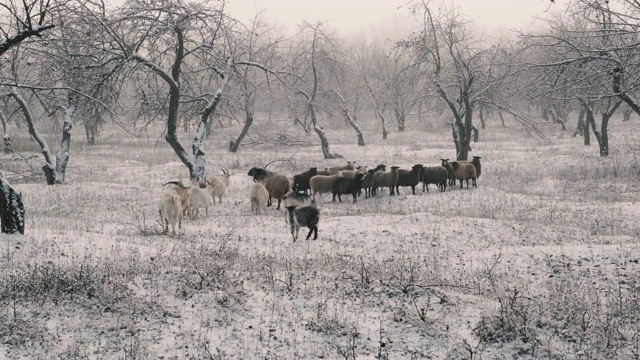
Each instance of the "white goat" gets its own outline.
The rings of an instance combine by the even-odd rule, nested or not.
[[[269,194],[266,188],[260,183],[254,183],[251,187],[250,194],[251,208],[253,213],[258,215],[262,213],[266,213],[267,202],[269,198]]]
[[[160,201],[159,211],[161,218],[163,222],[163,234],[167,234],[168,232],[169,225],[171,225],[173,234],[176,234],[176,223],[178,224],[178,228],[181,229],[181,225],[183,214],[181,202],[181,198],[172,191],[169,191],[164,193]]]
[[[230,178],[231,174],[225,169],[221,169],[224,175],[220,176],[214,176],[207,178],[207,188],[210,194],[213,199],[213,205],[217,196],[218,199],[218,203],[221,203],[222,196],[226,191],[229,186],[230,182]]]
[[[197,178],[192,178],[191,182],[191,186],[189,189],[189,205],[188,207],[189,213],[192,219],[198,216],[200,208],[205,208],[205,213],[208,217],[208,208],[213,201],[208,189],[203,189],[199,187],[199,182]]]

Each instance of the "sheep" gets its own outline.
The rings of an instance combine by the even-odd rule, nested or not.
[[[163,234],[167,234],[169,230],[169,226],[170,224],[174,235],[176,234],[176,223],[178,224],[178,228],[181,229],[181,224],[183,216],[182,198],[173,191],[166,191],[163,195],[160,201],[159,212],[163,225]]]
[[[463,188],[463,180],[466,180],[467,188],[469,187],[469,179],[472,179],[472,186],[477,188],[477,184],[476,180],[477,178],[477,174],[476,169],[474,165],[470,163],[464,163],[455,161],[451,163],[451,165],[453,170],[457,177],[460,181],[460,188]]]
[[[389,187],[390,191],[390,196],[395,195],[395,188],[398,182],[398,178],[399,176],[398,172],[399,166],[392,166],[390,172],[375,172],[374,178],[372,186],[372,194],[374,197],[377,193],[377,187]]]
[[[370,189],[373,183],[374,176],[376,172],[376,170],[375,169],[371,169],[366,172],[366,173],[363,179],[362,187],[365,191],[365,199],[370,197],[371,195],[371,189]]]
[[[447,169],[448,173],[448,185],[451,186],[455,186],[456,180],[457,178],[450,163],[447,161],[450,159],[441,159],[441,166],[445,167]]]
[[[316,194],[331,193],[333,188],[333,183],[337,180],[337,175],[327,175],[329,176],[321,175],[317,175],[311,178],[310,183],[311,193],[314,201],[316,201]]]
[[[430,184],[436,184],[439,190],[442,192],[446,191],[447,182],[449,177],[449,174],[447,168],[443,166],[437,166],[433,167],[423,167],[421,173],[421,180],[423,184],[423,191],[429,191],[428,186]]]
[[[168,192],[171,192],[179,197],[180,197],[181,210],[183,215],[187,215],[188,207],[189,191],[187,190],[191,187],[185,187],[181,181],[170,181],[162,185],[165,186],[170,184],[175,185],[168,189]]]
[[[260,168],[253,167],[248,173],[248,175],[253,177],[254,182],[262,182],[269,193],[269,197],[267,206],[272,206],[272,198],[277,199],[278,203],[277,210],[279,210],[282,199],[291,189],[291,183],[286,176]]]
[[[289,223],[294,243],[298,237],[299,229],[302,227],[306,227],[310,229],[306,239],[308,241],[313,232],[314,236],[313,240],[316,240],[318,236],[319,210],[314,206],[304,206],[300,207],[294,206],[289,206],[287,209],[289,213]]]
[[[260,183],[254,183],[251,187],[249,196],[251,204],[251,209],[253,214],[259,215],[262,213],[266,213],[266,208],[269,196],[267,189]]]
[[[358,170],[342,170],[336,173],[337,177],[342,178],[352,179],[355,175],[359,173],[363,173],[362,171]]]
[[[230,182],[230,178],[231,174],[225,169],[221,169],[224,175],[220,176],[212,176],[206,179],[207,187],[211,196],[213,200],[214,206],[216,203],[215,199],[218,198],[218,203],[221,203],[222,196],[226,191],[229,186]]]
[[[373,177],[376,172],[385,172],[386,170],[386,165],[382,164],[379,164],[373,169],[368,170],[363,183],[363,187],[365,190],[365,198],[373,196],[372,195],[372,193]],[[376,190],[377,192],[377,187]]]
[[[340,194],[352,194],[353,198],[353,203],[357,203],[357,196],[362,187],[363,180],[365,176],[365,174],[361,172],[357,172],[352,178],[342,177],[338,177],[332,185],[333,201],[334,203],[337,195],[340,202],[342,202]]]
[[[283,198],[282,206],[285,212],[285,222],[288,222],[288,212],[287,208],[293,206],[303,207],[304,206],[316,206],[315,202],[310,195],[305,194],[294,191],[290,191],[290,192],[286,194]]]
[[[293,190],[297,192],[304,192],[305,195],[307,192],[310,188],[309,183],[311,177],[317,175],[318,171],[316,167],[311,167],[310,169],[301,173],[297,174],[293,176]]]
[[[355,161],[349,161],[348,160],[347,165],[341,166],[333,167],[329,169],[329,175],[336,175],[339,171],[346,170],[355,170]]]
[[[331,175],[330,170],[327,168],[323,169],[325,170],[318,170],[316,175],[322,175],[327,176]]]
[[[191,179],[192,185],[189,189],[188,211],[192,219],[198,216],[200,208],[205,208],[205,213],[208,217],[208,209],[209,205],[214,201],[208,189],[207,188],[203,189],[198,186],[199,180],[195,177]]]
[[[386,165],[383,164],[379,164],[379,166],[378,164],[374,170],[377,171],[384,171],[382,172],[386,171]]]
[[[411,170],[403,170],[405,169],[398,170],[398,181],[396,187],[396,193],[399,194],[399,186],[407,187],[411,187],[413,195],[415,195],[415,189],[417,185],[418,185],[420,181],[421,173],[423,166],[422,164],[415,164]]]
[[[479,178],[481,174],[481,165],[480,161],[481,157],[479,156],[473,156],[473,160],[469,161],[457,161],[460,163],[469,163],[474,165],[476,169],[476,173],[478,179]]]

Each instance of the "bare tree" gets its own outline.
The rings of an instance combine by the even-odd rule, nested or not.
[[[454,118],[453,136],[456,147],[458,160],[467,160],[470,147],[473,121],[473,111],[476,100],[474,96],[480,92],[476,90],[479,86],[478,81],[478,73],[482,71],[481,66],[483,51],[474,39],[469,28],[469,22],[464,19],[452,9],[441,8],[441,12],[434,17],[428,1],[420,1],[414,5],[414,11],[421,13],[422,17],[422,31],[408,40],[400,42],[400,46],[414,51],[417,62],[422,66],[432,81],[438,96],[446,103]]]
[[[224,2],[213,5],[198,4],[175,0],[163,2],[161,6],[146,0],[131,0],[116,11],[114,20],[106,26],[110,27],[110,43],[114,45],[113,53],[117,56],[137,63],[160,78],[168,88],[168,104],[160,109],[166,116],[167,129],[165,139],[188,170],[191,177],[199,180],[200,186],[205,187],[205,163],[203,143],[210,116],[221,102],[223,94],[235,69],[235,55],[229,45],[229,38],[225,32],[230,31],[233,21],[224,14]],[[200,116],[192,144],[192,154],[188,154],[177,135],[178,120],[181,115],[180,106],[184,102],[198,107]],[[197,86],[190,86],[196,79],[218,89],[212,92],[188,93]]]
[[[523,36],[529,48],[538,53],[538,58],[530,63],[537,75],[530,88],[542,89],[541,94],[555,102],[567,103],[572,100],[578,101],[585,116],[578,126],[585,135],[585,144],[589,144],[588,133],[590,127],[598,143],[600,155],[606,157],[609,153],[608,125],[611,117],[623,101],[637,113],[640,109],[633,95],[640,82],[640,53],[637,46],[639,21],[624,11],[640,11],[640,6],[634,1],[623,1],[622,11],[612,11],[607,2],[584,0],[579,0],[563,14],[551,17],[546,20],[547,28],[537,33],[527,34]],[[601,126],[596,125],[597,108],[601,109]]]
[[[420,77],[418,72],[419,68],[413,60],[409,51],[405,51],[404,47],[397,47],[389,52],[384,58],[384,66],[382,75],[385,80],[385,88],[387,92],[388,101],[396,119],[399,132],[405,131],[407,118],[414,107],[420,100],[421,96],[418,90]]]
[[[371,98],[373,102],[373,110],[376,117],[381,121],[381,132],[383,140],[387,140],[388,134],[388,130],[386,124],[386,118],[384,114],[386,109],[386,105],[381,98],[381,94],[385,86],[380,76],[382,64],[386,57],[375,43],[370,44],[362,44],[354,50],[355,64],[357,73],[363,84],[364,90]]]
[[[336,67],[335,61],[331,56],[335,50],[335,40],[323,28],[323,23],[305,23],[301,27],[299,53],[296,58],[298,61],[295,65],[298,72],[297,76],[292,76],[290,86],[294,91],[296,96],[301,99],[304,105],[302,117],[310,120],[310,125],[319,137],[323,154],[325,159],[330,159],[342,156],[330,152],[329,143],[324,130],[318,123],[318,112],[322,110],[319,104],[321,93],[325,93],[322,84],[330,77],[325,73],[333,71]]]
[[[269,75],[276,72],[267,69],[278,59],[277,54],[278,46],[282,39],[275,33],[275,29],[269,26],[262,20],[260,12],[255,17],[250,26],[241,33],[238,47],[240,47],[238,56],[245,59],[240,63],[254,66],[245,66],[239,71],[234,83],[238,90],[239,106],[244,116],[244,123],[241,131],[235,140],[230,143],[230,152],[237,152],[254,121],[256,103],[260,92],[270,91],[271,85]]]
[[[337,66],[334,72],[331,74],[334,86],[331,90],[336,99],[329,98],[329,103],[333,104],[341,114],[346,124],[352,128],[356,133],[358,145],[365,146],[364,136],[357,121],[357,113],[360,106],[364,101],[365,95],[361,77],[357,76],[357,59],[350,55],[355,52],[349,48],[343,48],[339,53]]]
[[[398,46],[412,51],[415,65],[422,70],[423,83],[443,101],[453,116],[452,129],[458,160],[467,160],[472,139],[477,140],[479,132],[473,123],[473,113],[479,103],[510,114],[529,131],[535,130],[535,124],[511,104],[512,90],[499,90],[508,87],[508,80],[519,71],[513,67],[515,52],[500,45],[481,41],[471,27],[470,22],[457,13],[456,9],[441,3],[437,6],[438,12],[434,14],[431,1],[423,0],[414,2],[412,8],[415,13],[421,15],[421,29],[406,40],[399,42]]]
[[[100,54],[100,46],[94,42],[101,37],[95,33],[95,23],[89,23],[84,19],[94,17],[96,12],[104,12],[104,6],[98,7],[90,2],[76,1],[60,5],[49,11],[57,19],[65,19],[52,31],[47,39],[42,39],[28,46],[14,48],[11,69],[12,76],[8,83],[11,89],[10,96],[15,99],[27,124],[30,135],[40,146],[46,162],[42,168],[48,185],[64,183],[67,166],[70,156],[71,132],[78,115],[90,113],[89,108],[101,113],[108,110],[104,102],[91,96],[98,96],[105,93],[98,90],[121,68],[118,62],[103,63]],[[33,101],[41,108],[44,114],[43,118],[52,120],[57,126],[58,114],[62,117],[60,150],[54,158],[48,143],[36,128]],[[31,92],[34,96],[25,96],[26,91]],[[108,91],[107,97],[117,96]],[[88,36],[93,30],[95,37]]]

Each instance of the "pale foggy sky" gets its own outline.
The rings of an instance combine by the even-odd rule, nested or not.
[[[252,19],[257,10],[265,10],[266,19],[273,23],[286,26],[289,31],[293,31],[298,24],[305,20],[313,22],[318,21],[330,21],[328,25],[345,34],[370,30],[372,25],[377,25],[394,21],[403,21],[409,14],[406,7],[399,10],[398,7],[409,2],[409,0],[227,0],[227,10],[234,17],[242,22],[246,22]],[[474,20],[477,26],[489,32],[504,31],[514,28],[521,28],[528,27],[534,20],[535,16],[543,16],[545,10],[549,9],[550,0],[452,0],[452,4],[459,7],[461,13]],[[558,5],[551,6],[557,9]]]

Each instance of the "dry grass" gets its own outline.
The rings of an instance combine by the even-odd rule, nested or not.
[[[325,168],[352,159],[363,165],[386,164],[409,168],[413,163],[438,164],[440,158],[453,158],[449,129],[392,133],[386,144],[370,129],[365,149],[354,145],[355,137],[349,130],[329,132],[333,150],[348,157],[324,162],[317,146],[250,146],[233,155],[225,151],[228,134],[221,133],[207,143],[209,171],[232,168],[231,185],[221,204],[214,206],[208,217],[186,222],[184,235],[160,236],[156,205],[164,181],[188,177],[185,169],[157,133],[134,139],[110,128],[97,146],[83,146],[77,132],[65,186],[48,187],[40,181],[17,183],[27,207],[27,234],[24,238],[1,237],[0,247],[0,357],[17,358],[190,358],[203,359],[260,358],[325,358],[338,359],[439,358],[443,359],[492,358],[636,358],[640,357],[639,260],[640,140],[632,123],[614,122],[611,127],[612,156],[604,159],[597,156],[597,147],[583,147],[580,140],[549,126],[543,129],[548,141],[539,144],[514,128],[489,127],[472,153],[482,156],[483,170],[478,189],[410,194],[406,188],[395,198],[383,194],[374,199],[333,204],[326,194],[319,204],[321,211],[319,240],[292,243],[282,213],[270,210],[267,216],[252,216],[248,199],[249,167],[285,157],[294,161],[271,164],[273,170],[291,174],[311,165]],[[14,143],[25,154],[35,151],[25,136],[16,135]],[[297,138],[316,142],[296,132]],[[42,166],[34,157],[32,166]]]

